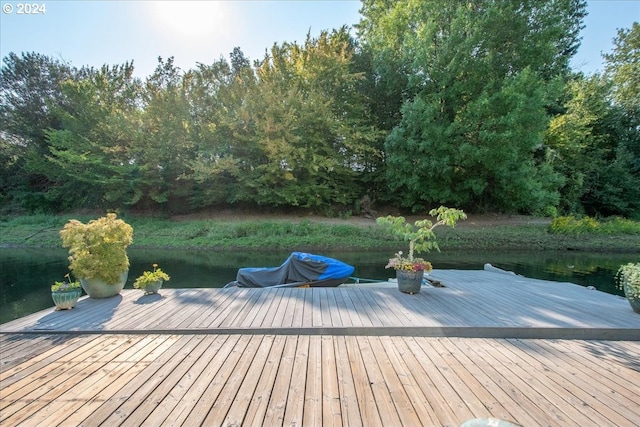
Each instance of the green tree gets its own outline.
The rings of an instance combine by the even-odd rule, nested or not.
[[[612,53],[604,55],[606,67],[605,74],[613,83],[613,102],[622,109],[623,115],[619,123],[624,127],[623,133],[619,136],[620,144],[619,153],[629,161],[629,170],[637,183],[640,178],[640,24],[634,22],[631,29],[619,29],[617,36],[613,41],[614,47]],[[636,215],[640,215],[640,207],[636,207]]]
[[[613,39],[614,47],[611,53],[603,55],[605,62],[605,72],[608,78],[610,78],[613,84],[613,97],[615,102],[627,111],[636,115],[635,120],[640,120],[637,116],[640,111],[640,24],[637,22],[633,22],[631,29],[618,29],[617,36]]]
[[[358,88],[364,77],[354,64],[355,44],[344,28],[331,32],[322,32],[318,38],[308,37],[304,45],[286,43],[273,46],[269,53],[252,69],[238,48],[231,54],[231,64],[219,63],[210,68],[201,67],[196,75],[208,74],[212,87],[199,93],[206,93],[212,107],[208,110],[207,138],[202,140],[190,175],[209,195],[211,200],[218,201],[225,194],[229,203],[246,203],[273,206],[295,206],[325,210],[337,206],[349,206],[364,193],[363,184],[358,180],[360,172],[373,170],[379,152],[371,144],[382,135],[366,118],[369,104]]]
[[[365,44],[377,53],[376,65],[386,61],[396,61],[376,70],[382,79],[395,78],[389,70],[396,66],[406,74],[403,105],[401,120],[389,135],[386,142],[387,171],[390,186],[402,204],[415,210],[436,204],[453,204],[472,209],[537,212],[559,203],[557,189],[562,181],[545,160],[543,142],[551,85],[568,72],[570,58],[577,46],[585,2],[570,0],[524,1],[515,2],[502,0],[457,2],[368,0],[363,3],[363,23],[359,26]]]
[[[50,153],[41,162],[42,172],[53,184],[45,196],[62,209],[87,208],[116,208],[133,205],[138,202],[142,194],[138,184],[138,167],[132,160],[132,152],[139,129],[140,82],[133,77],[134,68],[132,62],[117,66],[103,66],[99,69],[87,68],[80,70],[77,78],[65,82],[62,86],[67,106],[53,109],[61,124],[59,129],[49,129],[45,132]]]
[[[193,193],[190,199],[190,205],[195,208],[199,208],[227,203],[235,192],[238,160],[234,157],[236,144],[237,113],[244,101],[247,92],[255,80],[251,67],[243,60],[244,56],[239,50],[235,50],[239,64],[244,64],[242,69],[232,68],[228,62],[222,58],[210,65],[199,64],[197,69],[189,71],[187,90],[188,94],[195,147],[194,157],[187,165],[187,172],[180,179],[184,182],[191,182]]]
[[[48,210],[52,208],[43,197],[52,184],[41,171],[41,161],[50,153],[45,133],[46,129],[57,129],[61,126],[59,119],[51,110],[65,103],[62,87],[62,83],[74,77],[75,69],[66,64],[36,53],[23,53],[19,55],[10,52],[3,60],[3,65],[0,71],[0,143],[2,149],[0,155],[0,203],[6,207],[14,206],[35,210]]]
[[[590,215],[640,215],[640,146],[638,114],[638,89],[640,57],[639,26],[635,23],[631,30],[619,30],[614,42],[614,48],[611,54],[604,55],[606,63],[605,73],[586,77],[577,74],[566,87],[565,111],[552,119],[546,135],[547,144],[551,147],[551,157],[554,167],[567,179],[561,190],[561,210],[570,213],[586,213]]]
[[[189,81],[193,76],[189,73],[185,74],[173,64],[173,56],[165,60],[158,58],[158,64],[153,74],[145,80],[142,96],[142,104],[141,133],[133,154],[132,162],[140,168],[140,176],[141,186],[145,197],[142,201],[143,207],[155,207],[159,205],[164,209],[183,209],[191,193],[191,188],[180,181],[181,177],[189,172],[189,163],[195,159],[195,144],[193,138],[192,120],[188,96]]]
[[[256,71],[259,81],[255,92],[250,93],[248,105],[254,109],[251,123],[255,132],[250,148],[253,159],[259,160],[252,170],[243,170],[244,188],[248,193],[239,193],[239,197],[255,197],[259,204],[287,205],[327,209],[333,205],[345,207],[352,205],[365,191],[358,179],[358,174],[370,164],[370,158],[378,155],[371,143],[381,136],[376,127],[363,119],[367,113],[364,96],[358,92],[359,84],[365,77],[353,68],[355,47],[345,28],[330,32],[322,32],[318,38],[308,37],[304,45],[291,44],[275,45],[270,55],[262,61]]]

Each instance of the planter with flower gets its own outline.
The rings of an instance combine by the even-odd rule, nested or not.
[[[90,298],[104,298],[118,295],[123,288],[128,276],[129,260],[126,251],[127,247],[132,243],[133,228],[122,220],[117,218],[116,214],[110,213],[105,216],[95,220],[91,220],[86,224],[74,219],[70,220],[60,232],[63,247],[69,248],[69,268],[80,281],[83,288]]]
[[[56,310],[65,310],[73,308],[82,294],[81,285],[79,281],[72,281],[69,274],[65,274],[65,278],[62,282],[56,281],[51,287],[52,298],[56,306]]]
[[[162,286],[163,282],[171,280],[169,275],[168,275],[159,268],[157,264],[153,263],[153,271],[144,271],[135,281],[133,285],[134,288],[144,290],[145,295],[150,294],[156,294]]]
[[[436,217],[435,223],[427,219],[415,221],[414,224],[407,223],[404,217],[389,216],[377,218],[377,223],[385,226],[392,233],[409,242],[409,252],[406,257],[400,250],[390,261],[385,268],[395,268],[398,282],[398,287],[400,291],[411,294],[418,293],[421,287],[425,271],[429,273],[432,269],[431,263],[421,258],[414,257],[414,254],[436,250],[440,250],[433,230],[440,225],[446,225],[453,228],[457,221],[466,218],[466,214],[461,210],[442,206],[429,212],[431,216]]]
[[[640,263],[628,263],[620,267],[616,275],[616,280],[618,288],[624,290],[626,298],[629,302],[633,311],[640,314]]]

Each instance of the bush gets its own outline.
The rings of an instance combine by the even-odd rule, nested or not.
[[[573,216],[561,216],[553,219],[550,225],[550,232],[557,234],[581,234],[585,233],[592,234],[640,234],[640,223],[619,217],[615,217],[604,221],[598,221],[592,217],[577,218]]]

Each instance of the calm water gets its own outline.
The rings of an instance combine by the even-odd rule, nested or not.
[[[485,263],[529,277],[556,281],[571,282],[587,286],[593,286],[602,291],[622,295],[615,287],[613,278],[620,265],[630,262],[639,262],[639,254],[593,254],[574,252],[527,252],[449,251],[445,253],[432,253],[427,256],[436,269],[482,269]],[[157,263],[171,276],[171,280],[162,286],[170,288],[221,287],[234,279],[238,268],[277,266],[285,260],[289,252],[261,252],[149,250],[128,250],[131,263],[129,278],[125,288],[132,288],[132,283],[141,272],[152,268],[151,264]],[[63,249],[11,249],[1,248],[0,253],[0,324],[53,306],[50,293],[50,285],[57,280],[62,280],[67,271],[67,252]],[[383,269],[390,253],[384,252],[343,252],[319,251],[318,254],[337,258],[356,267],[354,277],[385,280],[394,276],[394,272]]]

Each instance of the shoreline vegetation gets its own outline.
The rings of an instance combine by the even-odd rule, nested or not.
[[[247,215],[232,212],[222,215],[163,218],[146,216],[126,215],[120,217],[134,227],[134,240],[131,248],[227,250],[244,250],[251,251],[289,249],[313,251],[324,250],[358,250],[385,251],[397,249],[403,243],[400,239],[388,233],[372,219],[353,217],[344,219],[310,216],[257,214]],[[623,220],[625,226],[612,229],[593,227],[595,220],[589,218],[589,227],[580,227],[581,220],[572,221],[563,217],[560,221],[536,217],[505,215],[470,215],[468,220],[462,222],[452,229],[444,227],[436,233],[441,251],[470,249],[499,250],[558,251],[562,250],[591,252],[640,253],[640,223]],[[0,220],[0,248],[22,247],[61,248],[59,231],[69,219],[90,220],[97,215],[34,215],[7,217]],[[551,224],[571,225],[560,232]],[[422,218],[406,217],[411,221]]]

